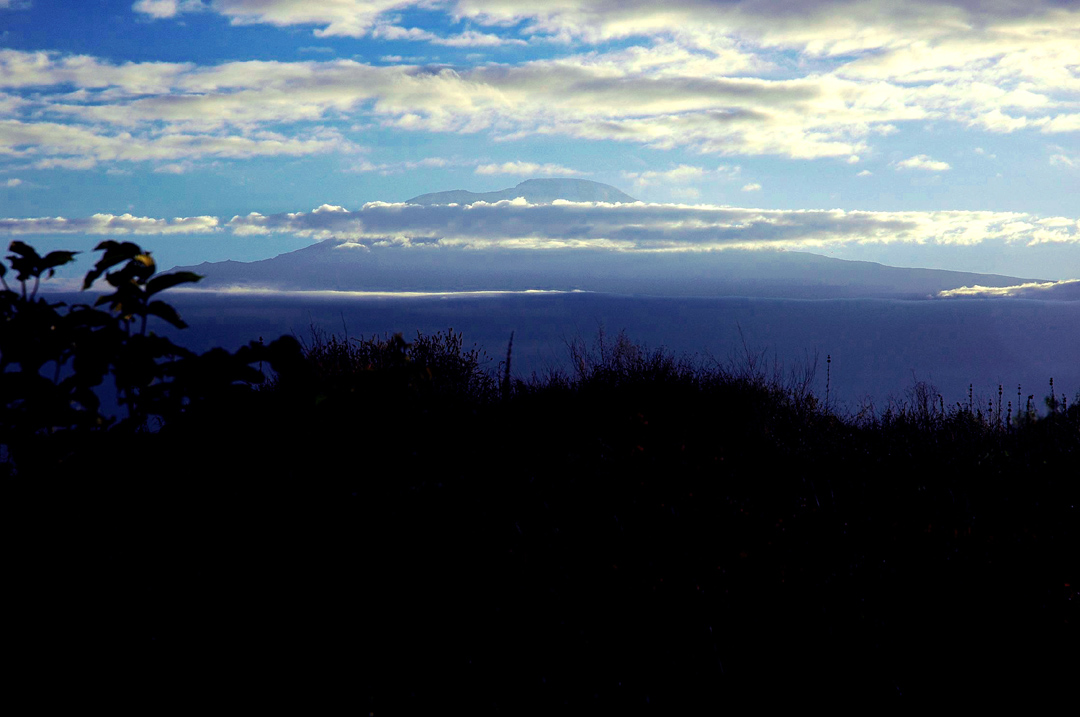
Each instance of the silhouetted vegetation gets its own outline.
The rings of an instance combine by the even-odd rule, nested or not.
[[[347,338],[315,331],[304,344],[289,338],[196,355],[152,333],[150,316],[181,326],[180,316],[152,296],[195,275],[153,276],[153,260],[134,244],[102,243],[104,255],[85,283],[120,264],[106,279],[115,290],[90,307],[49,304],[25,284],[71,259],[67,251],[42,257],[17,241],[9,259],[23,289],[2,294],[3,443],[9,483],[54,529],[96,546],[76,553],[75,565],[107,553],[84,598],[139,635],[146,679],[163,681],[196,665],[200,674],[318,674],[320,680],[352,684],[361,711],[511,713],[651,705],[689,709],[812,699],[887,701],[1059,690],[1070,679],[1062,651],[1076,592],[1066,547],[1075,540],[1076,458],[1080,444],[1080,397],[1050,396],[1040,418],[1031,403],[947,406],[926,383],[881,409],[846,416],[812,393],[813,367],[786,376],[752,353],[726,365],[637,345],[622,334],[568,345],[571,371],[516,379],[476,347],[467,349],[460,334]],[[91,390],[107,378],[116,382],[124,417],[105,417]]]

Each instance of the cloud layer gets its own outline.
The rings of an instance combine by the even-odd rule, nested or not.
[[[1040,218],[1023,213],[966,211],[888,212],[759,209],[708,205],[660,204],[607,204],[558,200],[551,204],[531,204],[522,200],[427,206],[373,201],[354,211],[326,204],[310,212],[238,215],[226,221],[211,216],[166,219],[100,214],[81,219],[52,218],[0,219],[0,234],[194,234],[227,230],[237,236],[286,234],[320,240],[339,239],[345,247],[368,248],[384,246],[548,249],[591,248],[625,251],[671,251],[770,248],[809,249],[847,244],[887,244],[902,243],[974,246],[991,240],[1034,245],[1044,243],[1080,243],[1080,220],[1062,217]]]
[[[746,0],[718,3],[705,0],[561,0],[555,4],[512,0],[207,0],[138,0],[131,9],[146,19],[168,23],[189,12],[209,12],[238,25],[309,28],[317,36],[416,42],[445,47],[564,46],[573,53],[551,59],[466,66],[373,65],[346,59],[319,62],[115,63],[94,56],[0,50],[0,155],[33,167],[88,168],[103,162],[153,162],[357,151],[354,141],[330,128],[339,120],[359,120],[390,129],[446,133],[488,132],[495,140],[551,135],[732,156],[772,155],[799,160],[827,158],[853,162],[873,152],[876,140],[906,122],[943,122],[990,134],[1031,131],[1056,137],[1080,132],[1080,5],[1070,0],[978,0],[891,2],[884,0]],[[448,35],[398,24],[403,10],[441,13],[451,25],[464,22],[463,30]],[[918,154],[898,165],[942,171],[947,163]]]

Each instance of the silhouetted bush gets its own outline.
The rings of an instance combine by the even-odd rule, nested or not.
[[[153,258],[133,242],[104,241],[95,248],[104,253],[82,283],[86,291],[102,276],[113,291],[100,295],[92,305],[52,303],[38,293],[41,277],[52,278],[56,268],[72,261],[76,252],[54,251],[43,257],[27,244],[15,240],[7,258],[20,289],[16,291],[6,282],[7,266],[0,264],[0,395],[0,445],[4,450],[4,471],[29,475],[83,469],[100,458],[105,447],[119,442],[131,451],[130,437],[158,430],[167,424],[189,422],[192,414],[204,414],[209,404],[221,408],[265,380],[262,372],[251,367],[254,362],[288,363],[289,354],[299,357],[299,344],[286,338],[268,347],[252,344],[232,354],[217,348],[199,356],[149,329],[152,317],[180,328],[187,327],[173,308],[155,296],[166,289],[202,278],[188,271],[158,276]],[[106,415],[96,391],[107,378],[113,382],[121,416]]]

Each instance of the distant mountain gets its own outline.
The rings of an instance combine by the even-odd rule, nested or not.
[[[255,288],[283,290],[394,291],[463,291],[582,290],[618,294],[664,296],[736,296],[813,299],[838,298],[930,298],[942,291],[972,286],[1009,287],[1033,281],[1024,278],[927,269],[897,268],[870,262],[841,260],[802,252],[729,250],[713,252],[621,252],[593,249],[539,250],[500,249],[480,251],[449,247],[427,248],[389,247],[355,248],[331,239],[263,261],[247,263],[228,261],[176,268],[195,272],[207,277],[197,285],[202,289]]]
[[[491,192],[477,193],[464,190],[455,190],[425,194],[409,199],[406,203],[423,205],[446,204],[469,204],[479,201],[491,203],[522,197],[531,204],[539,204],[550,203],[557,199],[585,202],[632,203],[636,200],[613,186],[593,181],[568,178],[529,179],[512,188]]]
[[[229,261],[177,268],[205,275],[199,289],[243,288],[297,291],[329,290],[344,291],[426,292],[576,290],[629,295],[718,297],[733,296],[808,299],[843,298],[928,298],[964,287],[1015,287],[1033,280],[1014,277],[925,269],[897,268],[869,262],[840,260],[803,252],[748,250],[651,252],[582,248],[550,249],[497,248],[477,250],[451,246],[363,246],[334,238],[267,260],[248,263]],[[407,203],[425,205],[502,201],[522,197],[531,204],[544,204],[559,200],[632,203],[637,200],[609,185],[584,179],[530,179],[512,188],[484,193],[457,190],[420,195]],[[1076,287],[1068,287],[1055,292],[1063,298]]]

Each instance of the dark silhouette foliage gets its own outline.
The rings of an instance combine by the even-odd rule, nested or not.
[[[277,696],[286,684],[299,685],[308,708],[330,693],[369,713],[543,713],[656,708],[682,713],[817,701],[865,704],[1062,695],[1072,680],[1066,645],[1075,623],[1075,466],[1080,447],[1080,400],[1051,394],[1044,417],[1027,405],[944,405],[932,386],[917,383],[906,397],[850,417],[812,394],[813,367],[786,375],[753,352],[725,365],[640,346],[623,335],[569,344],[572,372],[511,379],[507,361],[496,364],[452,331],[426,336],[284,338],[196,355],[152,333],[150,319],[181,323],[155,296],[161,289],[196,279],[193,275],[154,276],[151,258],[133,245],[103,242],[104,256],[86,282],[103,274],[114,289],[93,307],[52,305],[35,295],[36,279],[70,259],[70,252],[40,256],[16,241],[9,259],[22,291],[4,290],[0,358],[8,477],[45,541],[41,552],[85,581],[71,625],[122,625],[138,656],[125,674],[166,695],[195,683]],[[116,381],[125,415],[117,422],[103,416],[92,390],[106,379]],[[105,629],[94,644],[119,639]]]
[[[231,354],[218,348],[199,356],[150,330],[152,317],[182,329],[186,326],[172,306],[154,297],[166,289],[202,278],[188,271],[158,276],[153,258],[133,242],[104,241],[95,248],[104,253],[82,283],[86,291],[102,276],[113,291],[100,295],[92,305],[55,303],[38,294],[41,277],[52,278],[56,268],[72,261],[76,252],[54,251],[42,257],[26,243],[14,241],[7,258],[20,289],[16,292],[6,281],[7,267],[0,262],[0,396],[0,444],[6,453],[5,472],[35,475],[75,469],[71,461],[89,461],[109,444],[122,438],[153,431],[171,423],[181,424],[213,404],[220,404],[249,392],[265,378],[253,363],[275,364],[299,356],[299,344],[289,337],[267,347],[252,344]],[[107,380],[113,381],[121,417],[104,414],[97,390]]]

